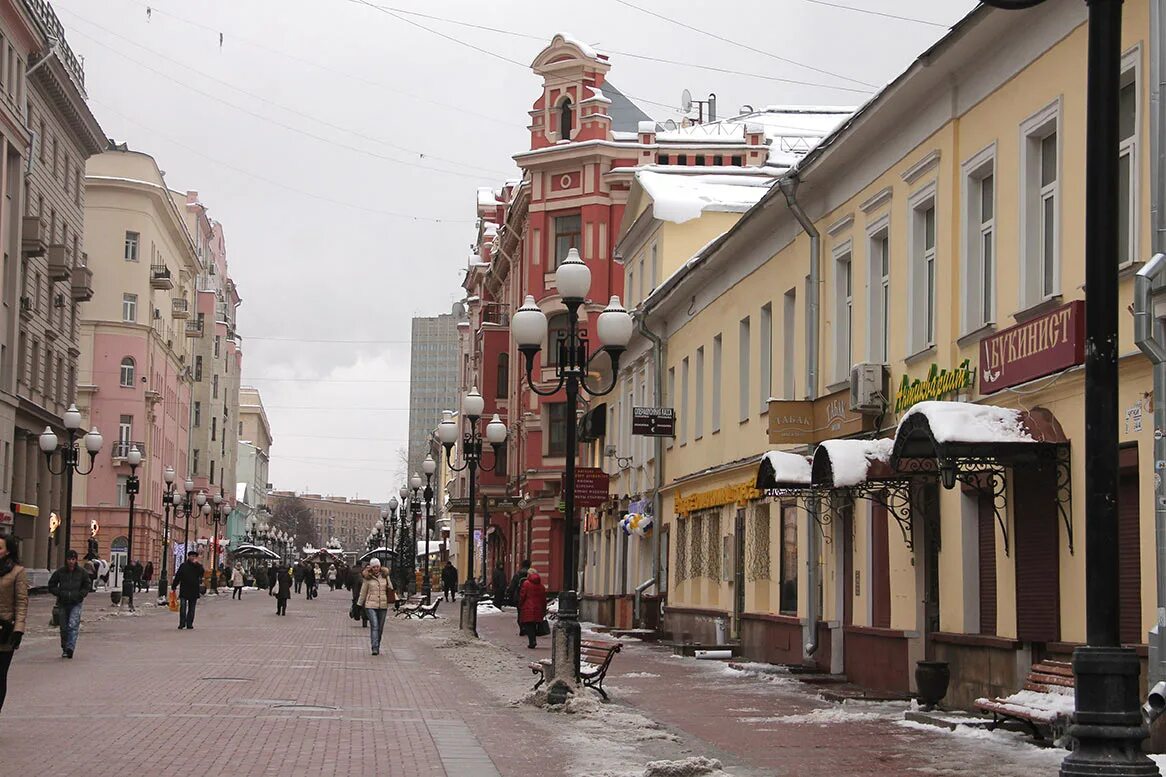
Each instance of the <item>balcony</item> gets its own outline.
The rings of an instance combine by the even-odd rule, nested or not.
[[[185,333],[187,337],[200,338],[204,336],[204,329],[201,321],[187,321],[185,328]]]
[[[68,280],[71,276],[71,269],[65,245],[55,244],[48,246],[47,250],[48,268],[48,274],[51,281],[61,281]]]
[[[29,296],[21,296],[19,300],[20,310],[21,317],[25,319],[31,319],[34,310],[32,298]]]
[[[144,442],[136,441],[118,440],[113,443],[112,450],[112,457],[115,464],[125,461],[130,451],[135,447],[145,456],[145,447]]]
[[[172,318],[177,319],[189,319],[189,301],[185,298],[172,298]]]
[[[44,233],[47,231],[42,220],[39,216],[24,216],[22,222],[22,254],[26,257],[43,256],[47,249]]]
[[[162,290],[171,290],[174,285],[169,268],[164,264],[156,264],[151,266],[150,284],[152,288]]]
[[[36,19],[39,24],[47,33],[48,39],[58,41],[52,47],[49,53],[58,57],[71,77],[82,96],[86,96],[84,71],[82,62],[74,53],[65,41],[65,32],[63,27],[48,0],[25,0],[25,5],[28,10]]]
[[[481,324],[491,324],[504,327],[509,325],[509,313],[505,306],[487,303],[482,309],[481,320]]]
[[[84,259],[85,255],[83,254],[83,260],[82,264],[72,268],[71,275],[71,288],[73,300],[77,302],[85,302],[91,300],[93,296],[93,273],[84,263]]]

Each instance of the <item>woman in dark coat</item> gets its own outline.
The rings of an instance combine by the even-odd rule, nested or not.
[[[351,591],[351,597],[353,610],[359,612],[359,617],[353,620],[360,619],[362,627],[368,628],[368,617],[365,608],[358,606],[358,600],[362,585],[353,580],[360,580],[363,570],[359,570],[355,568],[351,568],[349,572],[349,583]]]
[[[519,590],[518,603],[518,614],[521,630],[528,638],[528,648],[537,648],[537,627],[545,619],[547,610],[547,592],[537,571],[531,567]]]
[[[287,602],[291,595],[292,587],[292,580],[291,576],[286,568],[278,568],[272,576],[271,585],[269,589],[269,594],[274,594],[277,600],[277,615],[286,616],[286,612]]]
[[[306,564],[304,566],[304,581],[306,593],[306,599],[310,600],[315,597],[317,581],[313,566]]]

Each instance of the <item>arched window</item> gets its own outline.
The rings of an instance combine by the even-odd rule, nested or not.
[[[496,398],[508,398],[509,364],[509,356],[506,352],[498,355],[497,368],[497,375]]]
[[[560,335],[566,336],[569,328],[569,322],[567,313],[560,313],[551,317],[548,324],[547,344],[545,351],[545,366],[550,367],[559,365],[560,360],[559,347]]]
[[[573,119],[572,104],[569,98],[562,101],[559,110],[559,135],[560,139],[570,139],[573,127]]]
[[[133,388],[135,375],[135,362],[133,358],[127,356],[121,361],[120,368],[120,386]]]

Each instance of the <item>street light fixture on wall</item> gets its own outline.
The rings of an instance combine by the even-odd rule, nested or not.
[[[495,457],[488,468],[482,462],[482,445],[483,437],[479,429],[479,422],[485,406],[484,399],[475,387],[463,398],[462,414],[469,422],[469,431],[462,436],[462,465],[456,466],[453,462],[453,449],[460,432],[451,411],[443,411],[443,419],[437,429],[437,436],[443,446],[448,467],[455,472],[468,471],[467,578],[464,587],[461,614],[461,628],[476,635],[476,620],[479,592],[474,572],[476,545],[474,539],[477,473],[479,469],[489,472],[495,471],[508,434],[507,427],[496,412],[486,426],[485,440],[491,445]]]
[[[75,404],[71,404],[62,418],[68,441],[60,447],[62,464],[59,470],[53,468],[53,454],[57,451],[59,444],[58,436],[47,426],[39,439],[39,447],[46,457],[49,471],[55,475],[65,474],[66,484],[64,528],[65,546],[63,551],[67,554],[70,549],[74,474],[87,475],[94,469],[96,455],[100,452],[103,442],[102,436],[94,426],[88,433],[80,434],[82,417]],[[80,466],[79,438],[83,438],[85,447],[89,457],[89,468],[84,470]]]

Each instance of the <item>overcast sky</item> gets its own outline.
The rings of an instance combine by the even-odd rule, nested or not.
[[[678,119],[681,90],[717,94],[722,117],[744,104],[860,104],[975,5],[974,0],[836,0],[886,16],[838,8],[822,0],[752,0],[726,8],[703,0],[607,0],[570,4],[528,0],[202,0],[53,0],[73,50],[84,57],[90,104],[108,136],[155,156],[172,189],[196,190],[226,233],[229,266],[244,298],[238,321],[244,349],[243,382],[260,387],[274,431],[271,477],[274,487],[384,500],[401,484],[396,454],[407,434],[410,317],[446,312],[456,299],[474,229],[475,189],[517,175],[510,156],[529,147],[527,112],[541,90],[528,65],[555,32],[564,32],[611,53],[611,81],[656,119]],[[401,12],[438,16],[461,24]]]

